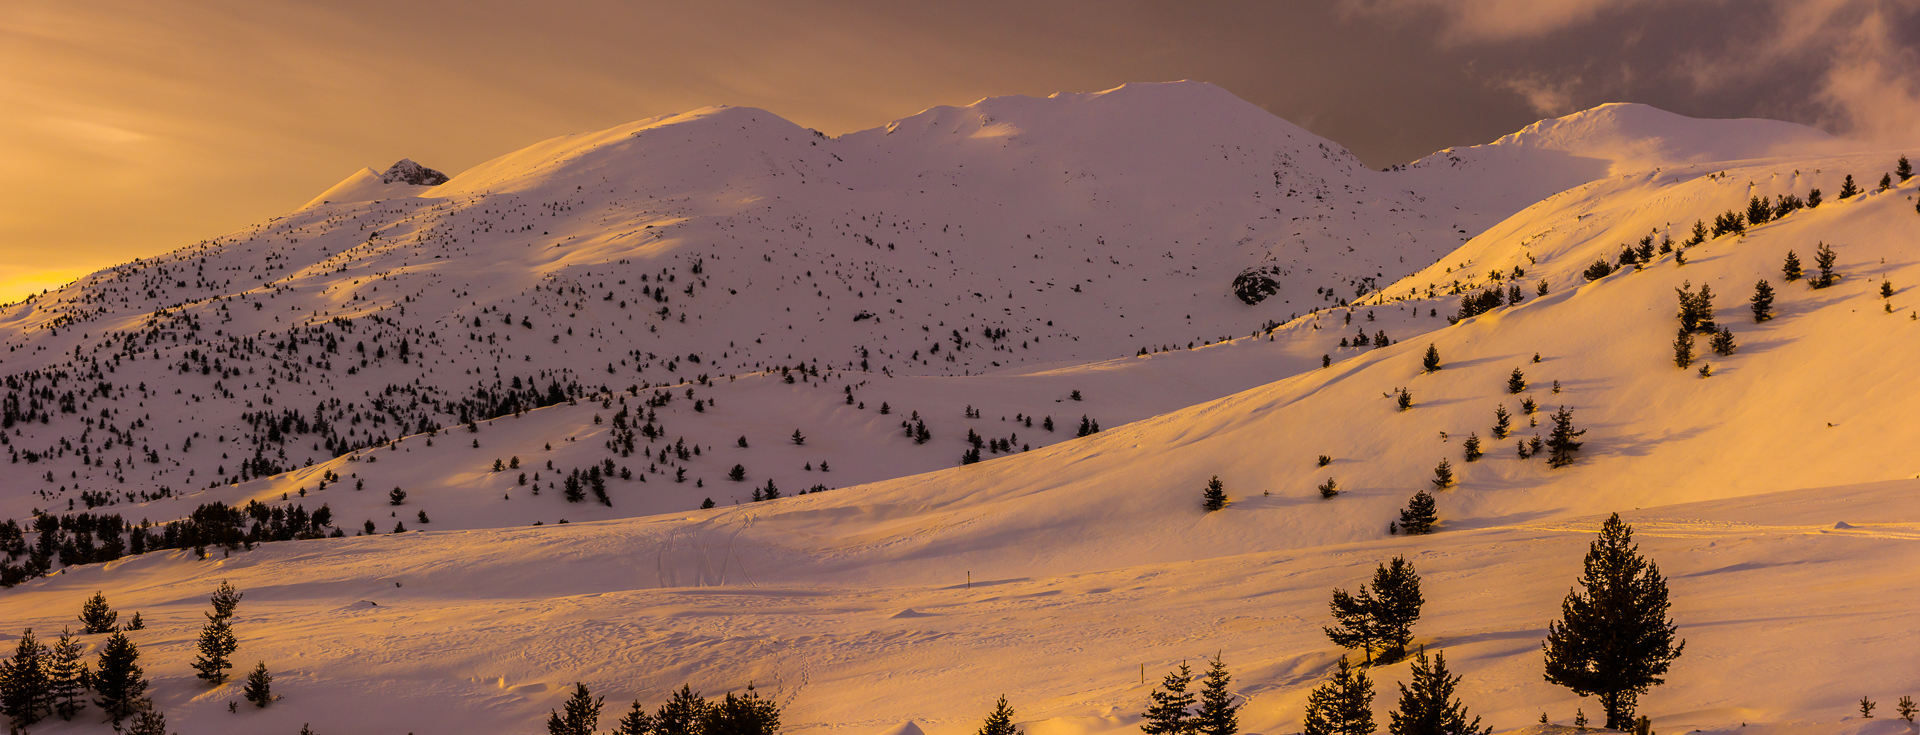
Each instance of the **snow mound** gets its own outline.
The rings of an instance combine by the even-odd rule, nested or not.
[[[448,179],[447,175],[403,158],[383,172],[377,172],[370,168],[361,168],[303,205],[301,210],[329,204],[341,204],[418,196],[426,189],[445,183]]]

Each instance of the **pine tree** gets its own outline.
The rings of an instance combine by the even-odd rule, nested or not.
[[[1898,176],[1899,181],[1903,183],[1910,179],[1913,175],[1912,167],[1906,156],[1901,156],[1898,161],[1896,167],[1895,172]]]
[[[1697,220],[1691,230],[1690,239],[1685,242],[1685,246],[1689,247],[1703,243],[1708,238],[1708,230],[1704,220]]]
[[[1892,178],[1890,174],[1883,174],[1882,178],[1879,182],[1877,189],[1879,191],[1885,191],[1893,187]]]
[[[1694,357],[1694,339],[1691,333],[1683,327],[1679,331],[1673,343],[1674,353],[1674,361],[1679,368],[1684,369],[1690,366]]]
[[[29,629],[23,632],[12,658],[0,663],[0,706],[15,728],[21,730],[40,721],[52,698],[51,682],[48,675],[49,653]]]
[[[806,438],[799,429],[795,429],[791,437],[792,442],[796,445],[804,445]]]
[[[223,580],[220,585],[210,597],[212,612],[207,614],[210,620],[216,619],[221,620],[230,619],[235,613],[243,595],[227,581]]]
[[[1413,407],[1413,402],[1410,392],[1403,388],[1398,391],[1396,398],[1396,404],[1399,411],[1406,411]]]
[[[143,701],[148,684],[142,668],[138,665],[139,653],[136,645],[122,633],[114,632],[100,653],[92,679],[92,688],[100,697],[94,701],[116,724],[138,711]]]
[[[1916,707],[1916,703],[1911,696],[1902,696],[1896,706],[1896,712],[1903,719],[1910,723],[1914,721],[1916,712],[1920,712],[1920,707]]]
[[[1845,177],[1838,199],[1844,200],[1861,193],[1850,174]]]
[[[1365,672],[1353,667],[1343,656],[1332,679],[1310,693],[1303,724],[1303,735],[1369,735],[1376,731],[1371,708],[1373,693],[1372,683]]]
[[[1791,283],[1801,278],[1804,272],[1803,271],[1801,262],[1794,251],[1789,250],[1786,256],[1782,270],[1784,281]]]
[[[1891,298],[1895,291],[1889,280],[1883,277],[1883,281],[1880,287],[1879,292],[1883,299]]]
[[[1009,705],[1005,696],[1001,694],[994,710],[983,723],[975,735],[1025,735],[1013,725],[1014,710]]]
[[[249,674],[243,687],[243,697],[257,707],[263,708],[269,705],[274,698],[271,692],[272,677],[263,661],[257,663],[256,667]]]
[[[576,688],[567,702],[563,705],[564,715],[557,711],[550,710],[550,717],[547,723],[549,735],[593,735],[596,728],[605,697],[596,698],[591,696],[589,689],[581,683],[576,682]]]
[[[1772,319],[1772,305],[1774,298],[1774,293],[1769,283],[1763,279],[1756,283],[1754,295],[1750,299],[1754,320],[1757,323]]]
[[[1215,476],[1210,479],[1203,493],[1205,509],[1210,512],[1223,509],[1227,502],[1227,498],[1223,488],[1223,483]]]
[[[1574,430],[1571,411],[1563,406],[1553,416],[1555,425],[1546,444],[1550,452],[1548,463],[1551,468],[1558,468],[1573,464],[1573,454],[1583,443],[1575,440],[1587,430]]]
[[[1463,447],[1465,455],[1465,461],[1470,462],[1476,461],[1483,456],[1481,443],[1477,436],[1477,433],[1470,433],[1469,438],[1463,442]]]
[[[1240,707],[1233,702],[1233,694],[1227,689],[1232,678],[1220,657],[1216,656],[1211,662],[1203,684],[1200,696],[1200,709],[1193,721],[1197,735],[1235,735],[1238,731],[1237,711]]]
[[[1718,355],[1725,356],[1733,354],[1737,349],[1731,329],[1723,327],[1720,331],[1716,332],[1710,342],[1711,349]]]
[[[1832,285],[1837,278],[1833,272],[1833,267],[1838,255],[1822,241],[1818,246],[1816,254],[1816,264],[1820,272],[1818,279],[1812,284],[1816,288],[1824,288]]]
[[[89,672],[82,658],[82,647],[69,631],[63,630],[62,635],[51,649],[47,660],[48,698],[55,713],[64,720],[70,721],[85,705],[84,697],[88,688]]]
[[[1431,532],[1432,526],[1437,520],[1434,498],[1425,491],[1420,491],[1411,497],[1407,508],[1402,511],[1400,517],[1400,526],[1408,535],[1421,535]]]
[[[1423,649],[1416,657],[1411,672],[1413,685],[1399,684],[1401,694],[1397,710],[1390,714],[1389,732],[1393,735],[1490,735],[1491,727],[1481,728],[1479,716],[1468,722],[1466,709],[1454,696],[1454,689],[1461,677],[1451,676],[1446,668],[1443,653],[1436,653],[1430,662]]]
[[[1377,567],[1372,586],[1374,605],[1373,616],[1383,650],[1381,661],[1390,663],[1404,656],[1406,647],[1413,640],[1412,627],[1420,617],[1424,600],[1421,590],[1421,580],[1412,564],[1402,556],[1397,556],[1389,562]]]
[[[1504,439],[1510,434],[1511,426],[1511,415],[1503,405],[1496,406],[1496,422],[1492,430],[1493,436],[1497,439]]]
[[[238,645],[227,619],[210,615],[198,641],[197,656],[190,666],[197,671],[196,676],[217,686],[226,682],[228,678],[227,669],[233,668],[229,657],[237,650]]]
[[[626,715],[617,723],[611,735],[653,735],[656,731],[656,721],[639,700],[635,700]]]
[[[655,728],[654,735],[700,735],[700,727],[711,705],[706,699],[683,684],[682,688],[660,707],[655,717]]]
[[[743,695],[737,696],[730,692],[719,702],[708,708],[700,726],[701,735],[778,735],[780,714],[777,704],[770,700],[760,697],[750,682]]]
[[[117,619],[117,612],[111,610],[102,591],[98,592],[83,604],[83,608],[79,618],[83,625],[83,631],[87,634],[97,634],[115,631],[114,625]]]
[[[1822,203],[1822,194],[1819,188],[1812,188],[1807,198],[1807,206],[1809,209],[1816,208]]]
[[[1335,497],[1339,492],[1338,486],[1334,478],[1329,477],[1325,483],[1318,486],[1319,493],[1323,499],[1329,499]]]
[[[1455,483],[1455,478],[1448,460],[1444,458],[1436,466],[1434,470],[1435,477],[1431,481],[1437,490],[1447,490]]]
[[[1160,688],[1150,693],[1149,709],[1142,715],[1145,719],[1140,729],[1148,735],[1190,735],[1195,731],[1196,724],[1188,712],[1195,701],[1195,695],[1187,690],[1194,678],[1189,667],[1184,661],[1177,671],[1168,673],[1164,678]]]
[[[1363,584],[1355,594],[1337,588],[1333,591],[1329,609],[1336,625],[1322,628],[1332,643],[1347,649],[1360,650],[1369,666],[1373,663],[1373,651],[1380,648],[1383,633],[1376,615],[1381,607],[1369,587]]]
[[[1661,683],[1671,663],[1682,654],[1685,642],[1676,638],[1677,627],[1666,616],[1669,606],[1667,586],[1656,565],[1641,556],[1632,541],[1632,529],[1614,513],[1604,524],[1585,558],[1579,590],[1570,590],[1562,606],[1562,621],[1551,623],[1544,647],[1546,681],[1567,687],[1580,696],[1598,696],[1607,715],[1606,727],[1622,729],[1631,725],[1638,695]]]
[[[1507,384],[1507,389],[1510,394],[1518,394],[1522,392],[1526,389],[1527,385],[1523,371],[1516,366],[1510,374]]]
[[[150,702],[143,702],[143,706],[132,718],[132,722],[127,731],[127,735],[175,735],[168,732],[164,713],[152,706]],[[302,735],[311,735],[311,731],[303,726]]]
[[[1423,365],[1424,371],[1430,373],[1441,369],[1441,363],[1439,354],[1435,345],[1431,343],[1425,353],[1423,360]]]

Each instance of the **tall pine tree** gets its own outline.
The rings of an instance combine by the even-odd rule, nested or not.
[[[1240,707],[1233,702],[1233,696],[1228,687],[1231,677],[1221,658],[1216,656],[1211,662],[1203,684],[1200,699],[1200,709],[1194,721],[1195,731],[1200,735],[1235,735],[1238,731],[1237,711]]]
[[[1371,708],[1374,693],[1372,683],[1364,671],[1353,667],[1343,656],[1332,679],[1309,694],[1303,726],[1303,735],[1369,735],[1376,731]]]
[[[49,655],[46,647],[37,640],[29,628],[22,634],[12,658],[0,663],[0,706],[15,728],[21,730],[40,721],[51,700],[51,687],[47,671]]]
[[[82,658],[82,647],[70,632],[63,630],[62,635],[51,649],[47,667],[48,691],[54,712],[64,720],[70,721],[85,706],[84,697],[87,691],[90,674]]]
[[[229,678],[227,670],[232,668],[230,657],[238,648],[237,640],[227,619],[210,615],[198,639],[196,658],[191,665],[197,672],[196,676],[217,686],[226,682]]]
[[[1585,559],[1578,589],[1570,591],[1563,603],[1561,620],[1550,624],[1544,647],[1546,681],[1567,687],[1580,696],[1598,696],[1607,716],[1606,727],[1623,730],[1633,725],[1637,696],[1662,683],[1671,663],[1682,654],[1685,642],[1676,637],[1677,627],[1668,617],[1668,588],[1656,565],[1640,555],[1632,539],[1632,529],[1615,513],[1603,525]]]
[[[1194,678],[1189,665],[1183,662],[1177,671],[1167,673],[1160,687],[1151,693],[1148,710],[1142,715],[1145,719],[1140,729],[1148,735],[1189,735],[1194,731],[1196,724],[1188,711],[1195,702],[1195,695],[1187,690]]]
[[[136,645],[123,633],[114,632],[101,650],[91,682],[98,697],[94,703],[101,708],[115,724],[136,713],[144,701],[148,683],[138,662],[140,654]]]
[[[700,727],[711,705],[706,699],[683,684],[682,688],[660,707],[655,718],[655,735],[700,735]]]
[[[1399,684],[1400,698],[1397,709],[1390,713],[1389,732],[1393,735],[1490,735],[1492,727],[1481,728],[1479,716],[1468,722],[1466,709],[1454,696],[1454,689],[1461,677],[1451,676],[1446,668],[1443,653],[1438,653],[1430,660],[1423,650],[1417,654],[1411,672],[1413,685]]]

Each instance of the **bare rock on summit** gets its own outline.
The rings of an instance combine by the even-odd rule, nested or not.
[[[383,184],[404,183],[425,186],[437,186],[449,180],[447,175],[407,159],[401,159],[380,175]]]

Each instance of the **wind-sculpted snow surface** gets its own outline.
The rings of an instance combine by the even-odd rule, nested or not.
[[[545,142],[395,197],[319,204],[248,231],[97,274],[1,314],[7,450],[17,469],[0,506],[23,521],[0,610],[36,630],[55,630],[95,589],[149,621],[140,638],[160,703],[186,732],[533,731],[577,680],[621,706],[689,684],[712,695],[753,684],[785,704],[788,731],[969,733],[1004,692],[1034,735],[1130,732],[1160,672],[1220,652],[1233,667],[1243,732],[1296,732],[1306,697],[1341,655],[1322,634],[1330,588],[1359,585],[1379,562],[1404,553],[1428,582],[1416,643],[1446,653],[1468,705],[1505,733],[1599,709],[1541,681],[1539,644],[1600,517],[1621,510],[1670,580],[1687,655],[1641,705],[1660,731],[1876,733],[1898,721],[1842,721],[1863,692],[1891,707],[1920,677],[1895,664],[1914,619],[1899,575],[1920,520],[1902,442],[1914,398],[1916,179],[1876,189],[1900,152],[1832,155],[1823,136],[1760,121],[1692,121],[1645,108],[1609,105],[1400,171],[1367,171],[1341,149],[1206,85],[1174,84],[936,108],[885,127],[830,139],[751,108],[713,108]],[[283,702],[236,716],[184,669],[201,598],[222,578],[247,590],[240,655],[276,662]],[[1675,366],[1678,293],[1715,295],[1690,365]],[[1410,538],[1389,524],[1418,489],[1436,495],[1437,532]],[[1563,408],[1584,436],[1564,468],[1537,449]],[[1691,231],[1760,197],[1768,221],[1696,240]],[[1273,276],[1279,292],[1250,306],[1232,292],[1233,277],[1256,266]],[[39,551],[32,510],[61,513],[54,552]],[[1762,278],[1776,291],[1770,320],[1756,322],[1746,300]],[[1837,253],[1831,285],[1811,288],[1821,245]],[[1229,502],[1207,513],[1200,492],[1217,475]],[[1376,692],[1407,676],[1405,663],[1375,668]],[[1519,147],[1575,154],[1573,159],[1501,158]],[[1788,283],[1780,268],[1792,249],[1811,275]],[[1771,208],[1816,188],[1821,206]],[[1837,198],[1849,173],[1866,192]],[[1442,458],[1456,482],[1434,489]]]

